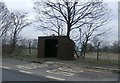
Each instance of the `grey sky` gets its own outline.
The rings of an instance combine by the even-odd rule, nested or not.
[[[10,11],[17,10],[28,12],[29,12],[30,18],[33,19],[34,19],[35,15],[33,8],[33,0],[2,0],[0,1],[4,1]],[[113,41],[118,39],[118,15],[117,10],[118,12],[118,8],[117,4],[119,0],[105,0],[103,1],[109,3],[109,6],[112,10],[112,19],[113,17],[112,21],[108,24],[108,27],[112,27],[111,33],[108,35],[109,40],[112,41]],[[37,38],[40,34],[41,36],[41,33],[37,31],[35,31],[33,27],[35,26],[30,26],[32,27],[27,27],[27,28],[23,30],[21,34],[25,34],[25,37],[32,38],[32,39]],[[81,0],[84,1],[88,1],[86,0]]]

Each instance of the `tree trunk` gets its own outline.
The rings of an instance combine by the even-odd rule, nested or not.
[[[101,55],[100,54],[100,47],[99,49],[100,45],[100,41],[97,46],[97,60],[99,60]]]
[[[78,59],[79,59],[79,56],[76,50],[74,48],[74,51]]]
[[[67,37],[70,38],[70,30],[71,26],[70,28],[70,23],[68,23],[67,26]]]
[[[29,43],[29,54],[31,54],[31,40]]]
[[[10,52],[8,53],[13,54],[11,53],[15,52],[16,46],[16,40],[14,38],[13,40],[10,47]]]
[[[86,53],[86,48],[87,44],[85,43],[83,43],[81,50],[81,56],[84,61]]]
[[[84,45],[83,56],[83,61],[85,59],[86,51],[86,45]]]
[[[99,60],[99,50],[97,48],[97,60]]]
[[[15,53],[16,46],[17,37],[16,39],[17,30],[15,28],[14,34],[12,39],[12,43],[10,51],[10,53],[11,55],[14,51]]]

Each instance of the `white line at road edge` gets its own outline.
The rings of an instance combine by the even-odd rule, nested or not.
[[[55,77],[49,76],[45,76],[48,78],[57,80],[62,81],[66,80],[64,79]]]
[[[30,74],[34,73],[32,72],[30,72],[21,70],[19,72]]]
[[[11,69],[9,67],[1,66],[0,67],[6,69]]]

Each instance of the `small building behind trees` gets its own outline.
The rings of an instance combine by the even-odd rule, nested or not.
[[[44,37],[38,37],[38,56],[36,57],[41,58],[56,58],[62,60],[74,60],[74,50],[75,44],[72,40],[65,36],[48,36]]]

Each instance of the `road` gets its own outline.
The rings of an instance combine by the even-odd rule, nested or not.
[[[53,80],[43,77],[41,77],[39,76],[40,77],[36,76],[27,74],[15,71],[14,70],[2,69],[2,81],[51,81]]]
[[[2,64],[2,66],[1,66],[3,70],[3,80],[12,80],[10,81],[18,80],[22,81],[23,80],[33,80],[31,81],[37,80],[37,81],[39,80],[44,81],[49,80],[66,81],[118,81],[118,75],[117,73],[113,73],[105,71],[104,72],[99,70],[100,71],[96,70],[86,69],[79,68],[81,69],[77,70],[66,69],[66,66],[62,65],[62,66],[57,63],[58,64],[51,62],[47,62],[39,64],[38,63],[34,63],[26,61],[16,60],[7,59],[3,59]]]

